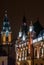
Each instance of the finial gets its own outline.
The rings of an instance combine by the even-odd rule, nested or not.
[[[23,23],[26,23],[26,18],[27,17],[23,16]]]
[[[32,25],[32,21],[30,21],[30,25]]]
[[[5,10],[5,17],[7,17],[7,10]]]
[[[29,31],[32,32],[33,28],[32,21],[30,21]]]
[[[25,31],[22,37],[22,39],[24,42],[26,38],[25,33]]]
[[[22,35],[22,32],[20,27],[19,37],[23,36]]]

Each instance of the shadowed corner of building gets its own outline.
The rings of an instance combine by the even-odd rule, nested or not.
[[[15,65],[15,59],[14,59],[11,57],[9,57],[8,61],[8,65]]]

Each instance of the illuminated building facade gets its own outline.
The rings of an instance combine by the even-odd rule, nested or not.
[[[5,15],[3,23],[3,25],[1,33],[1,40],[2,44],[0,44],[0,48],[2,48],[0,50],[4,50],[2,52],[5,52],[1,54],[1,53],[0,51],[1,56],[0,54],[0,65],[14,65],[15,64],[11,63],[13,60],[12,61],[10,57],[13,56],[11,54],[13,53],[13,49],[14,50],[16,54],[16,65],[44,65],[44,29],[41,30],[37,37],[36,38],[36,33],[34,29],[34,27],[32,23],[32,22],[31,20],[29,27],[27,24],[25,16],[23,18],[23,22],[20,28],[20,30],[18,34],[17,41],[16,39],[16,44],[12,45],[16,48],[14,49],[11,47],[12,41],[12,33],[9,21],[8,22],[7,11],[5,11]],[[8,59],[9,61],[9,57],[11,61],[10,60],[10,64],[9,63]],[[37,28],[36,27],[36,29],[37,29]],[[11,50],[12,50],[12,51],[11,52]],[[15,55],[15,54],[14,53],[14,55]],[[15,56],[14,57],[15,59]],[[15,63],[15,62],[14,61],[14,63]]]
[[[36,32],[34,31],[34,27],[31,20],[30,25],[28,28],[25,17],[23,19],[23,23],[21,29],[20,27],[20,31],[18,37],[16,41],[15,47],[16,55],[16,65],[44,65],[44,29],[40,32],[38,36],[36,38]]]

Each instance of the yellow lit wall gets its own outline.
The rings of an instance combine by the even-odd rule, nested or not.
[[[4,33],[3,38],[3,42],[6,42],[6,35]]]
[[[8,42],[11,42],[11,32],[8,36]]]
[[[4,33],[2,36],[2,41],[4,45],[6,42],[6,35]]]

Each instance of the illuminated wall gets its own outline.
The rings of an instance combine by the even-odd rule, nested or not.
[[[8,42],[11,43],[11,37],[12,39],[11,34],[12,33],[9,33],[8,36]]]
[[[7,37],[6,34],[7,33],[3,33],[1,36],[2,43],[4,44],[4,45],[8,43],[9,45],[11,42],[11,37],[12,39],[11,34],[10,32],[8,35]]]
[[[8,57],[6,56],[1,56],[0,59],[0,65],[8,65]]]

